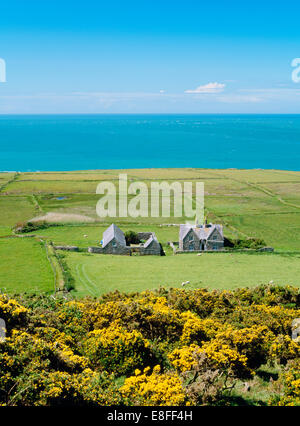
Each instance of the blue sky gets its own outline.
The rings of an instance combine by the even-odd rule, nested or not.
[[[0,113],[214,113],[298,113],[300,104],[300,84],[292,81],[292,59],[300,57],[299,2],[240,1],[144,0],[103,1],[11,0],[1,4],[0,29],[0,57],[6,61],[6,83],[0,83]]]

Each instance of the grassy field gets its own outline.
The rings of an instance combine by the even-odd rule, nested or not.
[[[32,238],[19,238],[14,237],[10,238],[0,238],[0,288],[1,292],[5,292],[12,294],[16,292],[30,292],[30,293],[42,291],[47,292],[54,292],[54,281],[53,272],[47,259],[44,245]]]
[[[29,219],[37,215],[39,212],[33,203],[32,196],[2,196],[0,199],[0,226],[12,227],[14,225],[18,222],[21,222]]]
[[[298,251],[300,246],[300,215],[297,213],[283,213],[285,214],[267,215],[252,215],[236,216],[230,219],[230,224],[238,229],[242,229],[246,234],[250,236],[263,238],[268,244],[276,248],[276,249]]]
[[[155,218],[120,218],[113,221],[125,231],[154,231],[165,249],[167,256],[162,258],[130,258],[90,255],[82,253],[68,254],[66,259],[75,280],[78,294],[89,294],[92,287],[97,295],[111,288],[132,289],[154,288],[160,285],[180,285],[182,280],[190,280],[193,286],[204,285],[209,287],[228,288],[245,285],[253,285],[272,280],[299,285],[298,251],[300,254],[300,172],[269,170],[216,170],[186,169],[96,170],[72,172],[10,173],[0,173],[0,237],[10,235],[14,224],[50,213],[60,215],[61,224],[33,233],[54,244],[67,244],[85,247],[98,244],[104,230],[110,222],[97,216],[95,207],[100,196],[95,193],[98,182],[108,180],[116,183],[120,172],[127,173],[129,183],[142,180],[150,187],[152,181],[203,181],[205,185],[205,210],[208,220],[223,224],[226,237],[260,237],[280,254],[267,255],[227,254],[198,257],[194,255],[173,256],[167,245],[168,240],[178,241],[178,226],[164,226],[169,223],[176,224],[183,223],[190,218],[185,217]],[[34,287],[47,289],[51,280],[51,269],[47,271],[44,288],[36,276],[34,264],[47,265],[46,253],[30,239],[0,239],[2,250],[0,260],[2,286],[12,286],[19,290],[23,278]],[[69,215],[81,215],[73,225],[67,224]],[[28,259],[31,254],[34,259],[25,265],[20,259]],[[14,255],[6,256],[5,245]],[[19,277],[13,278],[14,270]],[[16,249],[10,250],[12,244]]]
[[[159,287],[182,287],[182,281],[191,281],[185,288],[194,289],[200,287],[215,289],[233,288],[266,284],[272,280],[276,284],[292,284],[300,287],[300,254],[289,256],[259,253],[253,254],[237,253],[233,254],[225,253],[209,253],[198,256],[194,254],[185,254],[174,256],[159,257],[153,256],[133,256],[95,255],[87,253],[66,253],[67,262],[76,281],[76,296],[88,295],[97,296],[110,291],[118,290],[126,292],[133,291],[142,291],[146,289],[152,290]]]

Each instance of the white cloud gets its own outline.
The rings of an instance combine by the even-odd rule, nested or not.
[[[199,86],[196,89],[192,90],[186,90],[185,93],[193,93],[197,94],[202,93],[218,93],[222,92],[225,87],[225,84],[220,83],[216,82],[211,82],[205,85]]]

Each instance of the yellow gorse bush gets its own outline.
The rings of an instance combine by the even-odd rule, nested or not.
[[[291,368],[283,374],[284,392],[279,398],[272,398],[269,402],[270,405],[289,406],[300,406],[300,362],[299,358],[291,364]]]
[[[127,400],[129,404],[148,405],[184,405],[187,399],[182,383],[178,375],[174,373],[160,374],[160,366],[155,366],[151,375],[149,373],[151,368],[145,368],[143,372],[139,370],[136,371],[134,376],[125,379],[125,383],[120,389],[122,396]]]
[[[196,356],[200,351],[200,350],[199,346],[193,344],[189,346],[184,346],[179,349],[176,349],[171,352],[168,356],[169,359],[172,365],[178,370],[182,372],[189,371],[191,371],[196,365]]]
[[[210,319],[201,319],[193,313],[189,311],[180,314],[184,322],[183,331],[181,337],[181,341],[186,344],[195,342],[200,343],[203,341],[209,340],[215,336],[218,330],[222,328],[222,324],[216,320]]]
[[[14,324],[19,321],[22,321],[25,317],[25,315],[28,311],[25,307],[19,304],[16,300],[12,299],[5,295],[0,295],[0,318],[2,318],[8,322],[10,323],[14,323]]]
[[[291,405],[299,403],[299,366],[292,364],[299,359],[299,344],[291,339],[291,321],[300,316],[300,298],[299,289],[262,286],[252,289],[239,289],[235,291],[220,291],[172,289],[153,292],[147,291],[130,295],[112,293],[98,300],[87,299],[68,301],[41,296],[20,296],[20,301],[0,294],[0,318],[4,318],[7,326],[7,339],[0,342],[0,405],[108,405],[113,404],[174,405],[216,403],[226,396],[224,392],[240,380],[251,379],[256,370],[267,364],[285,372],[278,378],[278,389],[285,389],[272,404]]]
[[[176,349],[169,354],[169,358],[172,365],[178,370],[182,372],[196,370],[198,357],[202,354],[206,354],[208,361],[208,368],[213,369],[230,370],[231,373],[238,377],[246,374],[250,375],[251,371],[247,365],[247,360],[246,356],[239,354],[236,350],[232,349],[227,345],[217,341],[213,341],[209,343],[205,343],[202,347],[193,344],[189,346],[184,346],[180,349]]]
[[[89,333],[86,341],[84,345],[84,352],[94,365],[103,367],[109,371],[116,371],[120,374],[130,371],[135,367],[143,364],[143,359],[147,357],[149,344],[148,340],[143,338],[142,334],[136,330],[128,331],[117,322],[115,320],[109,327],[95,330]]]
[[[290,336],[286,335],[278,335],[273,341],[270,347],[270,355],[274,358],[285,364],[289,360],[300,359],[300,344],[293,341]]]

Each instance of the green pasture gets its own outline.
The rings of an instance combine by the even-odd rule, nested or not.
[[[226,221],[237,229],[252,237],[263,238],[266,243],[278,250],[295,251],[300,251],[300,212],[293,213],[250,215],[241,215],[226,217]]]
[[[99,244],[103,232],[110,223],[114,222],[125,231],[154,231],[165,250],[167,257],[117,257],[92,255],[85,253],[70,253],[65,256],[75,279],[78,294],[90,294],[88,288],[96,285],[95,293],[99,294],[107,290],[107,285],[114,289],[138,289],[177,285],[186,280],[191,280],[191,286],[203,285],[213,288],[231,288],[235,286],[254,285],[270,280],[297,285],[299,273],[297,253],[300,249],[300,172],[272,170],[200,169],[175,169],[96,170],[72,172],[0,173],[0,237],[12,234],[12,228],[17,222],[21,222],[50,213],[60,217],[60,225],[35,231],[34,234],[57,245],[75,245],[82,247]],[[127,173],[129,182],[145,181],[149,191],[152,181],[185,182],[205,182],[205,213],[209,221],[223,224],[225,236],[242,238],[251,237],[260,238],[275,249],[275,254],[218,254],[197,256],[192,254],[173,256],[172,251],[167,245],[167,241],[177,241],[179,227],[164,225],[184,223],[191,218],[173,216],[171,196],[171,217],[99,218],[96,213],[96,204],[100,197],[96,192],[97,184],[105,180],[113,181],[118,189],[118,173]],[[48,289],[53,287],[53,275],[45,253],[39,243],[33,239],[0,238],[0,266],[2,285],[20,291],[27,286],[35,288]],[[68,215],[78,215],[77,222],[70,226]],[[93,223],[85,223],[87,218]],[[120,199],[117,192],[117,204]]]
[[[27,181],[74,181],[72,180],[79,181],[98,181],[105,180],[118,179],[118,175],[115,171],[111,171],[100,171],[99,172],[95,171],[61,172],[42,172],[26,173],[22,173],[21,177],[22,181],[26,180]]]
[[[0,227],[2,227],[10,228],[16,224],[16,223],[25,221],[30,219],[37,215],[39,212],[33,203],[31,196],[6,196],[0,195]],[[0,228],[0,236],[2,235]]]
[[[95,193],[97,187],[98,181],[82,181],[68,180],[64,181],[48,180],[50,181],[44,180],[41,181],[37,180],[24,180],[18,179],[7,186],[4,191],[5,194],[31,194],[54,193]]]
[[[233,254],[225,253],[209,253],[200,255],[194,254],[185,254],[161,257],[157,256],[126,256],[104,255],[68,252],[65,256],[73,277],[76,283],[74,295],[79,296],[85,295],[98,296],[107,292],[117,290],[125,292],[151,290],[160,287],[182,287],[182,282],[191,281],[185,288],[192,289],[202,287],[213,289],[231,289],[239,287],[252,286],[273,281],[277,284],[292,284],[300,287],[300,254],[287,256],[276,254],[254,253],[256,254],[238,253]]]
[[[32,238],[10,237],[12,238],[0,238],[0,292],[13,294],[15,292],[30,292],[30,293],[43,291],[46,292],[54,292],[54,276],[49,262],[47,259],[44,245]]]

